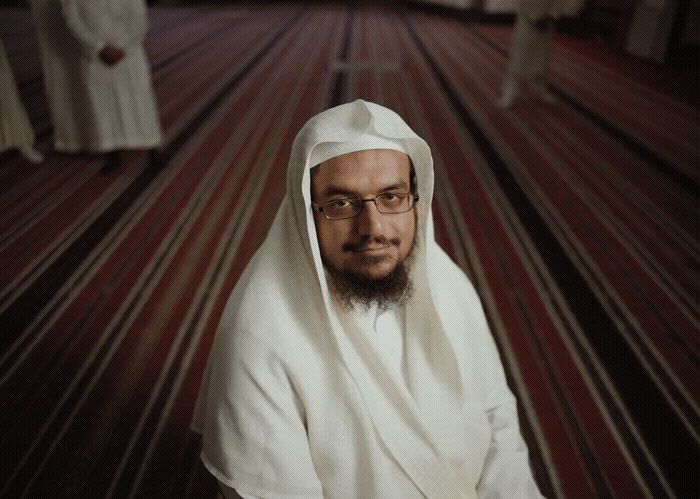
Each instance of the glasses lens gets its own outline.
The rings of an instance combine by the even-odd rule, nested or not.
[[[361,209],[362,201],[355,199],[341,199],[328,202],[324,205],[323,210],[327,218],[332,219],[340,219],[355,217]]]
[[[413,201],[413,197],[406,193],[385,193],[376,197],[376,203],[380,212],[388,214],[395,214],[404,212],[409,210]]]

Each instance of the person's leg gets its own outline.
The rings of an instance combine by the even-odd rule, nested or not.
[[[30,146],[22,146],[18,148],[21,155],[29,162],[33,164],[38,164],[44,161],[44,157],[42,153],[35,149]]]
[[[537,57],[533,59],[533,64],[536,64],[538,69],[532,81],[532,90],[535,98],[547,104],[554,104],[558,101],[549,89],[548,76],[551,62],[553,47],[553,39],[556,26],[556,20],[548,16],[542,20],[538,35],[539,40]]]
[[[558,101],[555,95],[549,90],[548,83],[546,79],[534,81],[533,89],[533,93],[536,98],[542,102],[549,104],[556,104]]]
[[[105,161],[100,173],[106,174],[110,174],[115,172],[121,166],[122,162],[122,155],[123,155],[121,150],[112,150],[105,153]]]
[[[519,91],[519,84],[516,78],[511,75],[506,77],[503,88],[503,93],[498,101],[498,105],[503,108],[509,108],[513,103],[518,95]]]
[[[497,102],[500,107],[507,108],[511,106],[521,91],[523,76],[527,73],[528,23],[526,19],[522,14],[518,14],[513,30],[511,40],[510,56],[503,85],[501,96]]]

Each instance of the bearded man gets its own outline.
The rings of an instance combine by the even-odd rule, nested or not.
[[[219,482],[225,497],[266,497],[451,498],[490,495],[496,497],[540,497],[529,467],[527,449],[519,431],[515,399],[507,386],[501,362],[477,296],[468,279],[435,242],[431,210],[433,171],[430,149],[395,112],[361,100],[324,111],[307,122],[296,137],[289,162],[287,193],[268,235],[242,275],[225,308],[208,363],[192,427],[203,435],[202,461]]]

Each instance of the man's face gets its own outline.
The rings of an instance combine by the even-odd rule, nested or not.
[[[378,211],[374,202],[365,202],[359,216],[340,220],[328,220],[323,213],[314,212],[316,230],[323,262],[331,271],[370,281],[388,277],[410,254],[414,243],[416,227],[415,207],[408,212],[397,214],[383,214]],[[366,198],[388,192],[410,192],[410,161],[406,154],[394,150],[374,149],[345,154],[323,162],[311,174],[311,195],[314,202],[321,205],[332,200],[346,198]]]

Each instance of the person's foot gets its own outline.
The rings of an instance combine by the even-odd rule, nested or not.
[[[504,87],[504,93],[498,101],[498,106],[502,108],[507,108],[511,107],[517,96],[519,92],[517,82],[510,80],[512,81],[508,81]]]
[[[121,165],[122,160],[120,151],[111,151],[106,154],[105,164],[101,170],[102,173],[107,174],[115,172]]]
[[[160,148],[153,148],[148,151],[148,163],[151,168],[161,168],[166,164],[165,158],[163,152]]]
[[[27,161],[33,164],[38,164],[44,161],[44,156],[38,151],[29,146],[24,146],[19,148],[19,152],[25,159]]]

